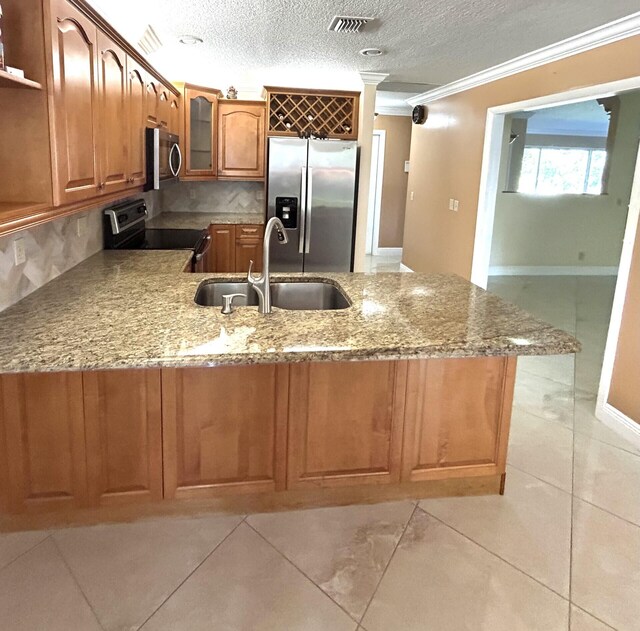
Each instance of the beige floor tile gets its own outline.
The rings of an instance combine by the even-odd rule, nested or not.
[[[640,456],[635,455],[580,434],[575,435],[574,474],[574,492],[577,496],[640,526]]]
[[[414,509],[414,504],[410,502],[397,502],[373,505],[326,508],[249,516],[247,521],[318,585],[322,589],[353,616],[358,619],[362,616],[371,597]]]
[[[403,537],[363,620],[363,626],[369,631],[566,631],[568,624],[568,602],[443,524],[419,510],[414,515]]]
[[[236,516],[202,516],[190,518],[166,517],[126,524],[115,524],[60,530],[54,536],[57,544],[96,613],[105,630],[135,629],[145,621],[175,589],[243,518]]]
[[[616,426],[615,429],[606,425],[595,417],[595,398],[591,399],[587,399],[577,396],[576,401],[574,424],[574,428],[577,433],[584,434],[592,438],[608,444],[640,455],[640,434],[635,433],[621,425]]]
[[[573,432],[565,426],[559,423],[538,417],[519,409],[513,409],[508,455],[509,464],[550,483],[568,492],[572,491],[573,459]]]
[[[572,569],[572,600],[577,605],[619,631],[637,631],[640,618],[640,528],[575,498],[574,506],[573,564]]]
[[[571,608],[571,616],[570,631],[611,631],[612,627],[605,624],[576,607],[572,605]]]
[[[575,354],[561,355],[522,357],[518,358],[518,374],[523,372],[561,383],[570,387],[574,385],[574,370]]]
[[[41,542],[50,534],[48,531],[23,531],[25,532],[5,533],[0,533],[0,569],[4,567],[24,553],[28,551]]]
[[[144,631],[172,630],[205,631],[215,630],[240,631],[354,631],[357,625],[353,620],[246,524],[242,524],[201,566],[144,626]]]
[[[100,631],[100,626],[52,541],[48,540],[41,543],[0,572],[0,629],[8,631]]]
[[[535,375],[523,372],[519,374],[516,380],[514,396],[514,406],[540,417],[550,420],[559,421],[571,429],[573,426],[573,420],[574,398],[573,387]]]
[[[419,506],[426,511],[565,597],[569,595],[571,516],[571,496],[560,490],[527,474],[510,467],[507,472],[506,490],[504,496],[446,498],[420,501]]]

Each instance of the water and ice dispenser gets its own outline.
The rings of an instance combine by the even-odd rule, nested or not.
[[[276,197],[275,217],[279,217],[286,229],[297,229],[298,225],[298,198],[294,197]]]

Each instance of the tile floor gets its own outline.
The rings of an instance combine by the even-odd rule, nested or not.
[[[527,278],[492,278],[491,289],[585,340],[585,351],[576,357],[526,358],[519,362],[505,497],[450,498],[241,516],[217,515],[142,520],[136,523],[0,535],[0,627],[3,631],[150,630],[197,631],[592,631],[640,629],[640,438],[611,430],[592,416],[613,288],[612,278]],[[378,269],[394,263],[371,261]]]

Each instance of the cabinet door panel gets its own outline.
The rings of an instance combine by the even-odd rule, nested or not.
[[[218,161],[218,175],[243,179],[259,179],[264,177],[265,143],[265,107],[261,104],[245,104],[232,101],[222,101],[219,106]]]
[[[179,136],[182,136],[180,122],[181,109],[180,108],[180,101],[178,97],[171,96],[170,101],[169,128],[170,132]]]
[[[129,131],[128,166],[128,183],[132,186],[139,186],[144,184],[146,180],[145,165],[146,158],[145,153],[146,103],[145,71],[133,60],[129,57],[127,61],[128,79],[128,112],[127,119]]]
[[[162,89],[159,95],[158,107],[158,111],[159,125],[163,128],[168,129],[169,125],[171,109],[168,90]]]
[[[192,369],[167,369],[162,371],[164,464],[165,498],[259,491],[270,491],[284,488],[286,459],[286,423],[288,383],[288,369],[286,365],[270,365]]]
[[[217,147],[216,143],[217,129],[217,113],[218,103],[217,92],[209,92],[186,87],[184,99],[185,109],[185,146],[186,150],[185,163],[185,176],[200,179],[215,179],[217,174]]]
[[[119,370],[87,372],[83,373],[89,491],[92,503],[99,505],[162,499],[161,382],[159,370]]]
[[[400,476],[400,461],[406,369],[406,362],[366,362],[342,363],[329,362],[291,365],[291,392],[296,394],[290,399],[288,458],[288,488],[390,483],[398,481]]]
[[[98,80],[96,43],[97,31],[94,25],[65,0],[52,0],[51,13],[53,92],[53,105],[50,111],[52,122],[52,161],[54,173],[54,203],[58,205],[90,198],[99,194],[100,170],[97,148],[98,130]]]
[[[263,244],[263,240],[255,240],[245,239],[236,241],[235,260],[235,272],[248,273],[250,263],[253,259],[253,266],[252,270],[255,272],[262,272]]]
[[[99,65],[100,121],[99,149],[100,157],[102,193],[116,192],[127,187],[128,156],[127,152],[128,138],[128,85],[126,67],[126,54],[102,33],[98,32]]]
[[[515,369],[515,358],[492,357],[486,358],[452,359],[412,361],[409,368],[403,463],[403,479],[409,481],[473,475],[492,475],[504,473]]]
[[[39,373],[30,374],[3,375],[0,379],[0,430],[4,435],[2,460],[6,462],[5,475],[5,502],[12,512],[34,512],[68,507],[73,509],[87,504],[86,456],[84,440],[84,427],[81,373]]]
[[[157,83],[153,80],[148,80],[146,87],[146,98],[147,120],[148,127],[156,127],[160,126],[159,117],[159,89]]]
[[[210,232],[212,238],[208,258],[211,269],[207,270],[211,272],[234,272],[236,268],[235,257],[235,226],[231,225],[211,225]]]

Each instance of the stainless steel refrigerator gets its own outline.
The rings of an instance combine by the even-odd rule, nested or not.
[[[271,248],[271,271],[318,272],[347,272],[352,270],[358,151],[356,141],[304,139],[292,138],[270,138],[268,155],[267,218],[277,216],[283,221],[290,241],[286,244],[274,244]]]

